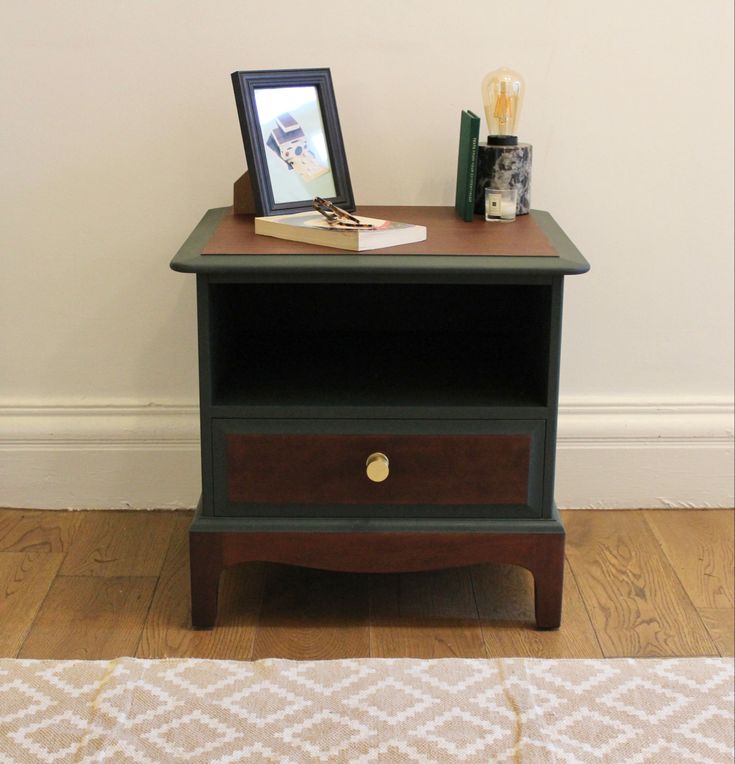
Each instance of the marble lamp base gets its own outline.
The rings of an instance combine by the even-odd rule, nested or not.
[[[474,213],[484,215],[485,209],[485,188],[517,188],[517,200],[516,215],[528,214],[530,210],[530,190],[532,163],[532,145],[524,143],[513,145],[499,145],[481,144],[478,148],[478,162]]]

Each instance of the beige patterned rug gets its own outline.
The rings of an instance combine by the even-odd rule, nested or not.
[[[233,762],[293,764],[304,762],[400,763],[493,762],[612,762],[616,764],[733,762],[733,662],[729,659],[563,660],[518,659],[480,660],[392,660],[374,659],[308,662],[273,660],[246,662],[191,660],[140,660],[125,658],[112,661],[56,661],[0,660],[0,763],[15,762],[113,762],[117,764],[160,762]]]

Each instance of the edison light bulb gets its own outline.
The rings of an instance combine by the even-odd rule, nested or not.
[[[521,109],[525,88],[525,84],[522,76],[510,69],[503,67],[488,74],[484,79],[482,85],[483,104],[489,133],[489,143],[494,137],[513,138],[517,136],[516,129]]]

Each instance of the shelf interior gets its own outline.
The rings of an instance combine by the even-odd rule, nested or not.
[[[486,406],[546,406],[551,287],[543,285],[326,284],[216,284],[210,284],[210,347],[213,403],[217,405]]]

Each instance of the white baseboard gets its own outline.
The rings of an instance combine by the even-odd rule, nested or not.
[[[30,508],[189,508],[196,505],[201,490],[199,450],[198,406],[115,405],[77,406],[44,406],[0,406],[0,506]]]
[[[195,506],[200,492],[198,410],[196,406],[140,405],[6,405],[0,407],[0,506],[31,508],[186,508]],[[619,400],[562,400],[559,420],[556,495],[559,508],[732,507],[735,502],[733,494],[733,401],[718,398],[699,401],[634,402]]]
[[[654,402],[562,400],[560,404],[557,457],[556,499],[559,508],[636,508],[645,507],[698,508],[734,506],[733,427],[734,408],[732,400],[709,399],[697,402],[668,401]]]

